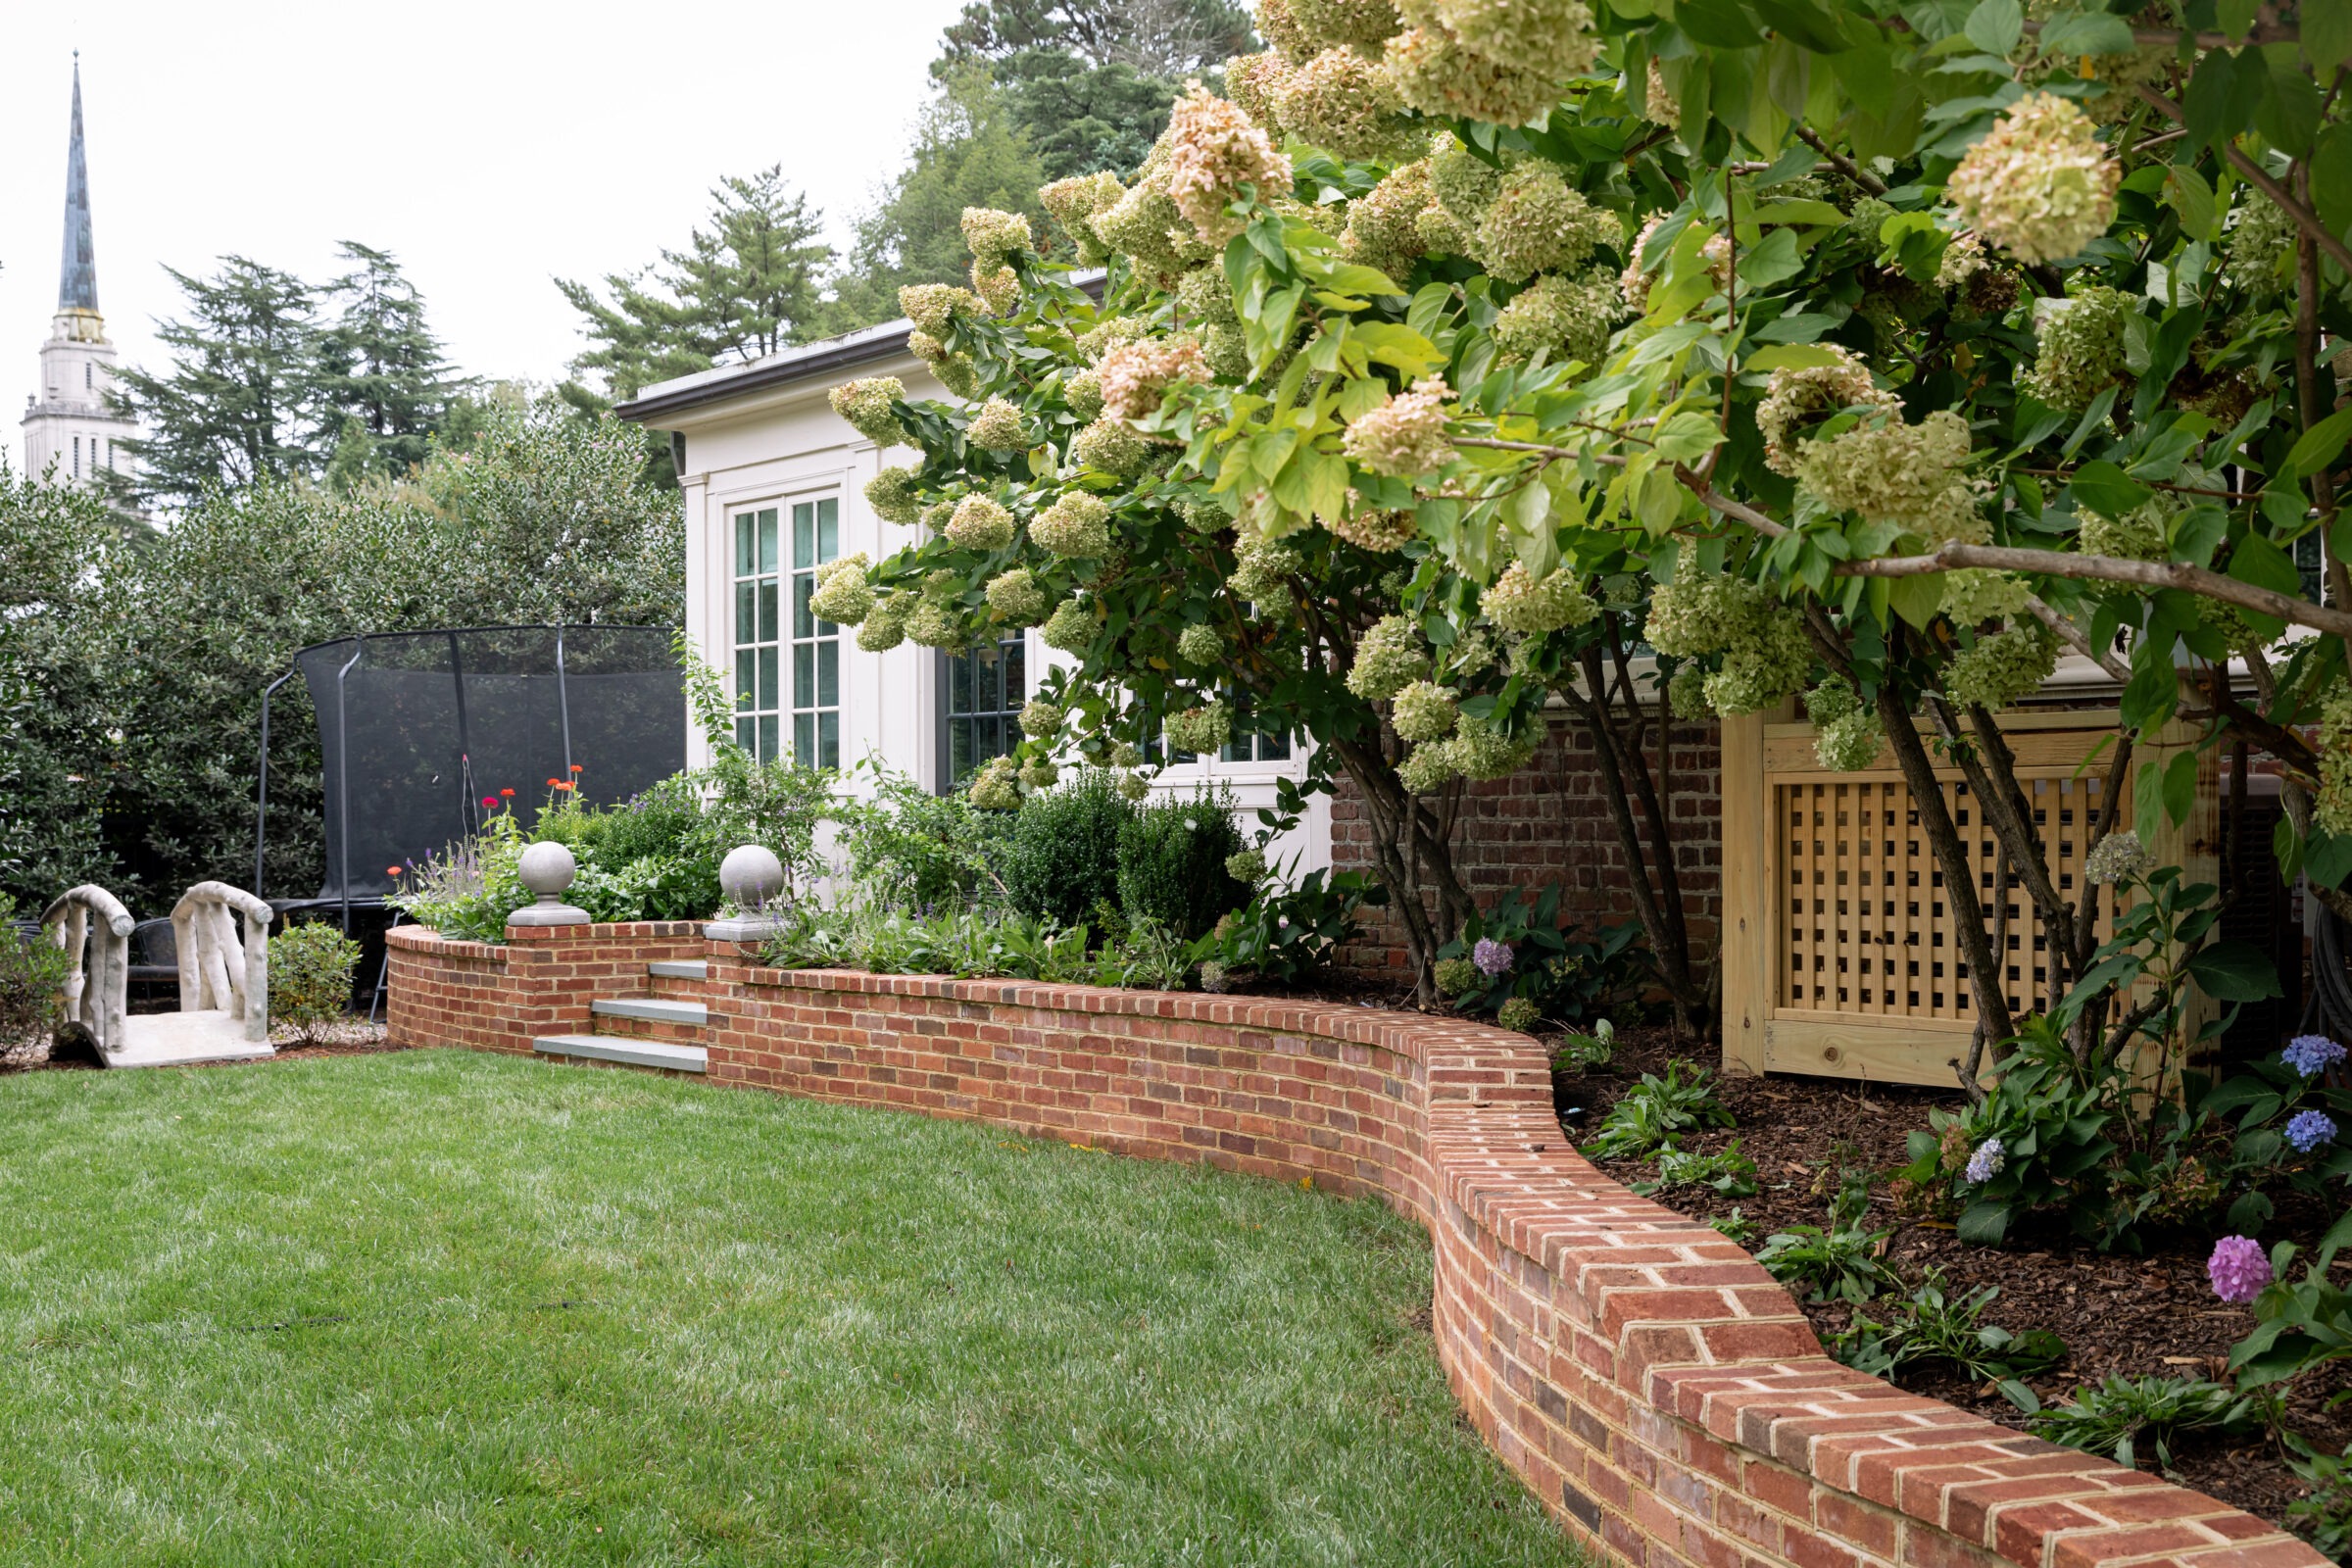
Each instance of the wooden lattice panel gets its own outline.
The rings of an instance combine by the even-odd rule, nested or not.
[[[1771,800],[1783,884],[1776,1008],[1806,1014],[1974,1027],[1971,982],[1944,894],[1944,877],[1920,825],[1911,794],[1898,774],[1815,776],[1772,786]],[[2104,802],[2104,776],[2071,768],[2020,770],[2054,880],[2063,899],[2081,898],[2081,863]],[[2011,882],[2005,929],[2004,977],[2012,1010],[2030,1011],[2048,1001],[2049,972],[2040,930],[2024,891]],[[1943,797],[1970,859],[1988,924],[1999,918],[1995,899],[1999,848],[1963,779],[1942,780]],[[2100,928],[2104,937],[2110,912],[2102,902]]]

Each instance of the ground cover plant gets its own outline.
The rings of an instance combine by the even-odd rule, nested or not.
[[[21,1078],[0,1143],[0,1553],[13,1561],[446,1561],[908,1563],[1568,1564],[1577,1560],[1536,1502],[1459,1421],[1425,1328],[1432,1261],[1422,1233],[1381,1205],[956,1124],[462,1053],[407,1052],[231,1070]]]

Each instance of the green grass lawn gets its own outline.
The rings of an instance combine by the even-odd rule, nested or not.
[[[1420,1230],[1382,1207],[1250,1179],[1123,1159],[979,1128],[625,1074],[445,1051],[221,1069],[31,1074],[0,1080],[0,1561],[129,1563],[1403,1564],[1561,1564],[1575,1559],[1557,1530],[1457,1417],[1424,1328],[1432,1259]]]

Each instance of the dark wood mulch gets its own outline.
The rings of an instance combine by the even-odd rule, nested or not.
[[[2067,1343],[2071,1356],[2050,1374],[2028,1381],[2046,1405],[2112,1373],[2210,1377],[2226,1382],[2229,1350],[2254,1326],[2249,1310],[2218,1301],[2204,1274],[2213,1235],[2149,1232],[2141,1237],[2142,1254],[2101,1253],[2058,1226],[2038,1226],[1997,1248],[1963,1245],[1946,1225],[1897,1216],[1889,1188],[1873,1192],[1869,1228],[1893,1231],[1885,1257],[1908,1285],[1938,1264],[1956,1289],[2000,1288],[1984,1320],[2014,1330],[2047,1328]],[[1739,1121],[1735,1129],[1711,1131],[1689,1146],[1711,1152],[1736,1137],[1758,1167],[1758,1194],[1733,1200],[1696,1189],[1660,1193],[1659,1200],[1704,1220],[1738,1209],[1758,1227],[1750,1248],[1795,1223],[1826,1225],[1840,1169],[1855,1165],[1888,1173],[1907,1163],[1906,1134],[1927,1125],[1929,1108],[1958,1106],[1959,1093],[1796,1077],[1720,1077],[1717,1093]],[[2179,1483],[2274,1520],[2306,1490],[2269,1440],[2232,1443],[2189,1437],[2173,1444]],[[1563,1111],[1584,1107],[1564,1121],[1572,1137],[1590,1136],[1612,1103],[1646,1071],[1659,1072],[1678,1054],[1714,1067],[1717,1054],[1695,1046],[1676,1050],[1663,1027],[1623,1030],[1609,1070],[1577,1078],[1555,1075],[1555,1099]],[[2329,1452],[2352,1441],[2352,1403],[2330,1410],[2327,1401],[2352,1385],[2341,1370],[2292,1391],[2285,1423]],[[1903,1368],[1896,1377],[1901,1386],[2021,1429],[2027,1418],[1991,1385],[1972,1385],[1943,1370]],[[2282,1202],[2280,1215],[2263,1233],[2265,1246],[2283,1237],[2310,1246],[2335,1216],[2316,1204]],[[1804,1307],[1824,1341],[1848,1324],[1850,1307],[1836,1302]],[[1655,1175],[1646,1161],[1595,1162],[1627,1184]],[[2140,1463],[2155,1468],[2143,1443]]]

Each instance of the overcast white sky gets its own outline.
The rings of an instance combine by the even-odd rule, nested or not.
[[[8,5],[0,74],[0,443],[9,448],[56,302],[74,49],[80,51],[100,297],[110,335],[130,362],[161,366],[152,322],[181,310],[162,263],[198,274],[231,252],[318,280],[331,275],[335,242],[348,238],[394,251],[417,284],[455,364],[469,374],[553,380],[580,346],[573,313],[549,278],[594,278],[652,261],[659,246],[681,244],[718,177],[776,164],[823,209],[838,237],[899,165],[926,87],[925,69],[958,0],[668,0],[651,4],[529,5],[493,0],[344,6],[239,0],[157,3],[31,0]]]

